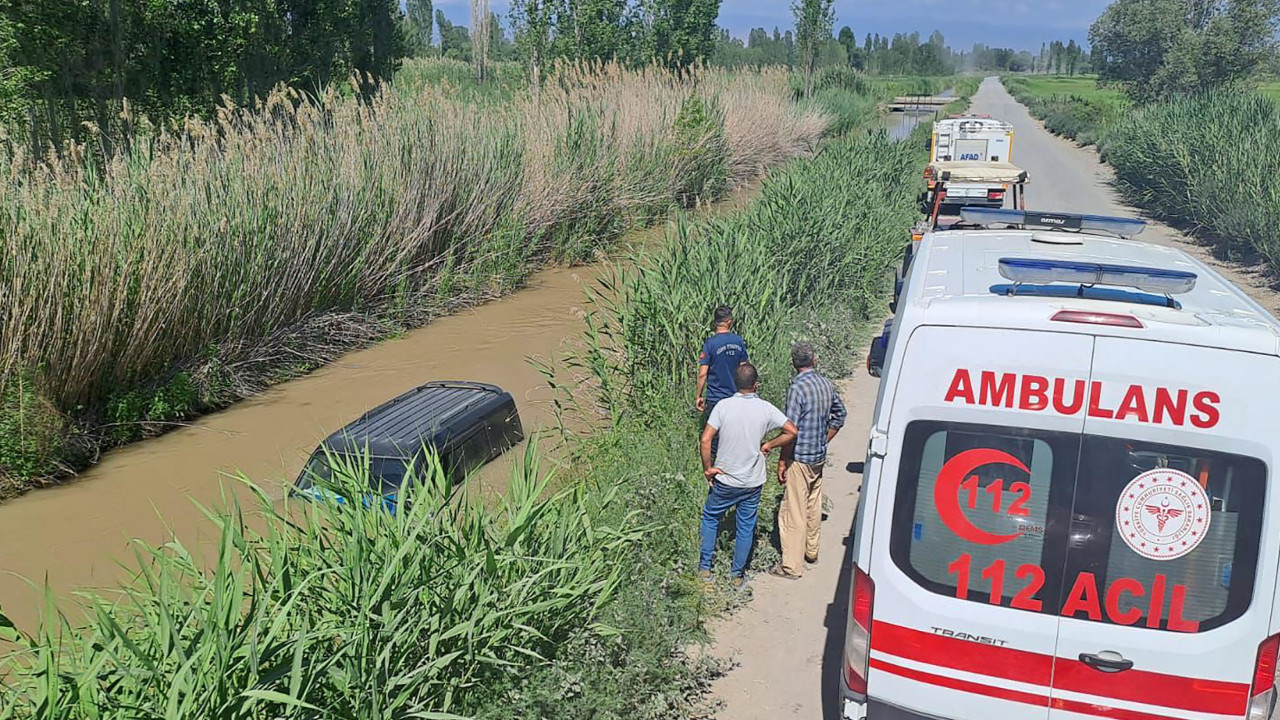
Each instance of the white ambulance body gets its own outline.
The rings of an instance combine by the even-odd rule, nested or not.
[[[855,525],[850,607],[841,685],[844,718],[877,720],[1082,720],[1090,717],[1123,720],[1265,720],[1272,710],[1280,621],[1276,600],[1280,515],[1268,479],[1280,453],[1280,324],[1220,275],[1178,250],[1098,234],[1028,229],[1016,222],[1010,228],[943,231],[926,235],[909,269],[888,343]],[[1021,212],[988,210],[985,215],[1017,219]]]
[[[1013,128],[1009,123],[988,117],[974,115],[942,119],[935,122],[930,147],[929,164],[940,162],[973,162],[1012,163]],[[947,185],[947,204],[956,206],[978,206],[1001,207],[1004,202],[1007,184],[957,183]]]

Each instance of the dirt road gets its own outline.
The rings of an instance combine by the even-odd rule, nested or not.
[[[848,548],[869,427],[878,381],[862,373],[843,383],[842,390],[850,411],[849,423],[832,445],[823,487],[833,507],[824,523],[820,563],[797,582],[762,575],[752,580],[753,600],[745,609],[713,625],[713,654],[736,661],[739,665],[715,684],[714,692],[724,705],[717,716],[725,720],[772,720],[776,718],[839,719],[840,712],[837,692],[849,595],[848,576],[841,570],[848,565]],[[972,110],[1013,123],[1015,131],[1013,162],[1029,172],[1028,209],[1134,216],[1140,213],[1122,203],[1110,185],[1112,173],[1099,162],[1097,154],[1049,134],[992,78],[986,79],[975,97]],[[1148,242],[1180,246],[1226,275],[1275,315],[1280,307],[1280,294],[1270,288],[1259,273],[1221,263],[1168,227],[1153,223],[1139,238]]]

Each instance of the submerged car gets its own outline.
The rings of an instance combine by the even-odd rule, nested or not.
[[[336,468],[361,467],[367,461],[370,487],[363,503],[380,502],[393,509],[399,491],[407,480],[429,473],[428,459],[434,452],[447,475],[456,482],[524,439],[523,428],[512,396],[497,386],[475,382],[439,381],[422,385],[366,412],[363,416],[326,438],[311,456],[297,480],[293,493],[304,497],[346,502],[328,486]]]

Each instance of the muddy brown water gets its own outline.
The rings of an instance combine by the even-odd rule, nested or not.
[[[527,434],[551,433],[556,422],[547,383],[528,359],[560,356],[581,333],[585,291],[608,267],[602,264],[539,272],[520,292],[435,321],[427,326],[369,348],[352,352],[326,367],[167,434],[108,453],[100,463],[69,483],[29,493],[0,506],[0,608],[25,630],[36,628],[46,578],[56,597],[65,600],[74,589],[111,587],[128,577],[131,539],[159,545],[175,536],[189,546],[208,542],[214,530],[196,503],[220,508],[228,494],[241,498],[246,508],[254,504],[242,484],[232,479],[242,474],[266,489],[270,497],[280,498],[318,442],[374,405],[431,380],[472,380],[497,384],[515,397]],[[469,481],[490,497],[502,491],[521,452],[516,450],[489,464]],[[703,213],[720,214],[743,206],[758,194],[758,184],[740,190]],[[666,230],[662,225],[629,234],[622,247],[636,248],[658,243]]]

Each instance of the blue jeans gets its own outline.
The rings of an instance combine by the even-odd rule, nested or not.
[[[703,571],[711,568],[719,522],[725,513],[736,506],[736,536],[732,566],[732,574],[737,577],[744,573],[754,539],[758,507],[763,487],[747,488],[730,487],[717,481],[710,488],[703,508],[701,524],[701,553],[699,567]]]

